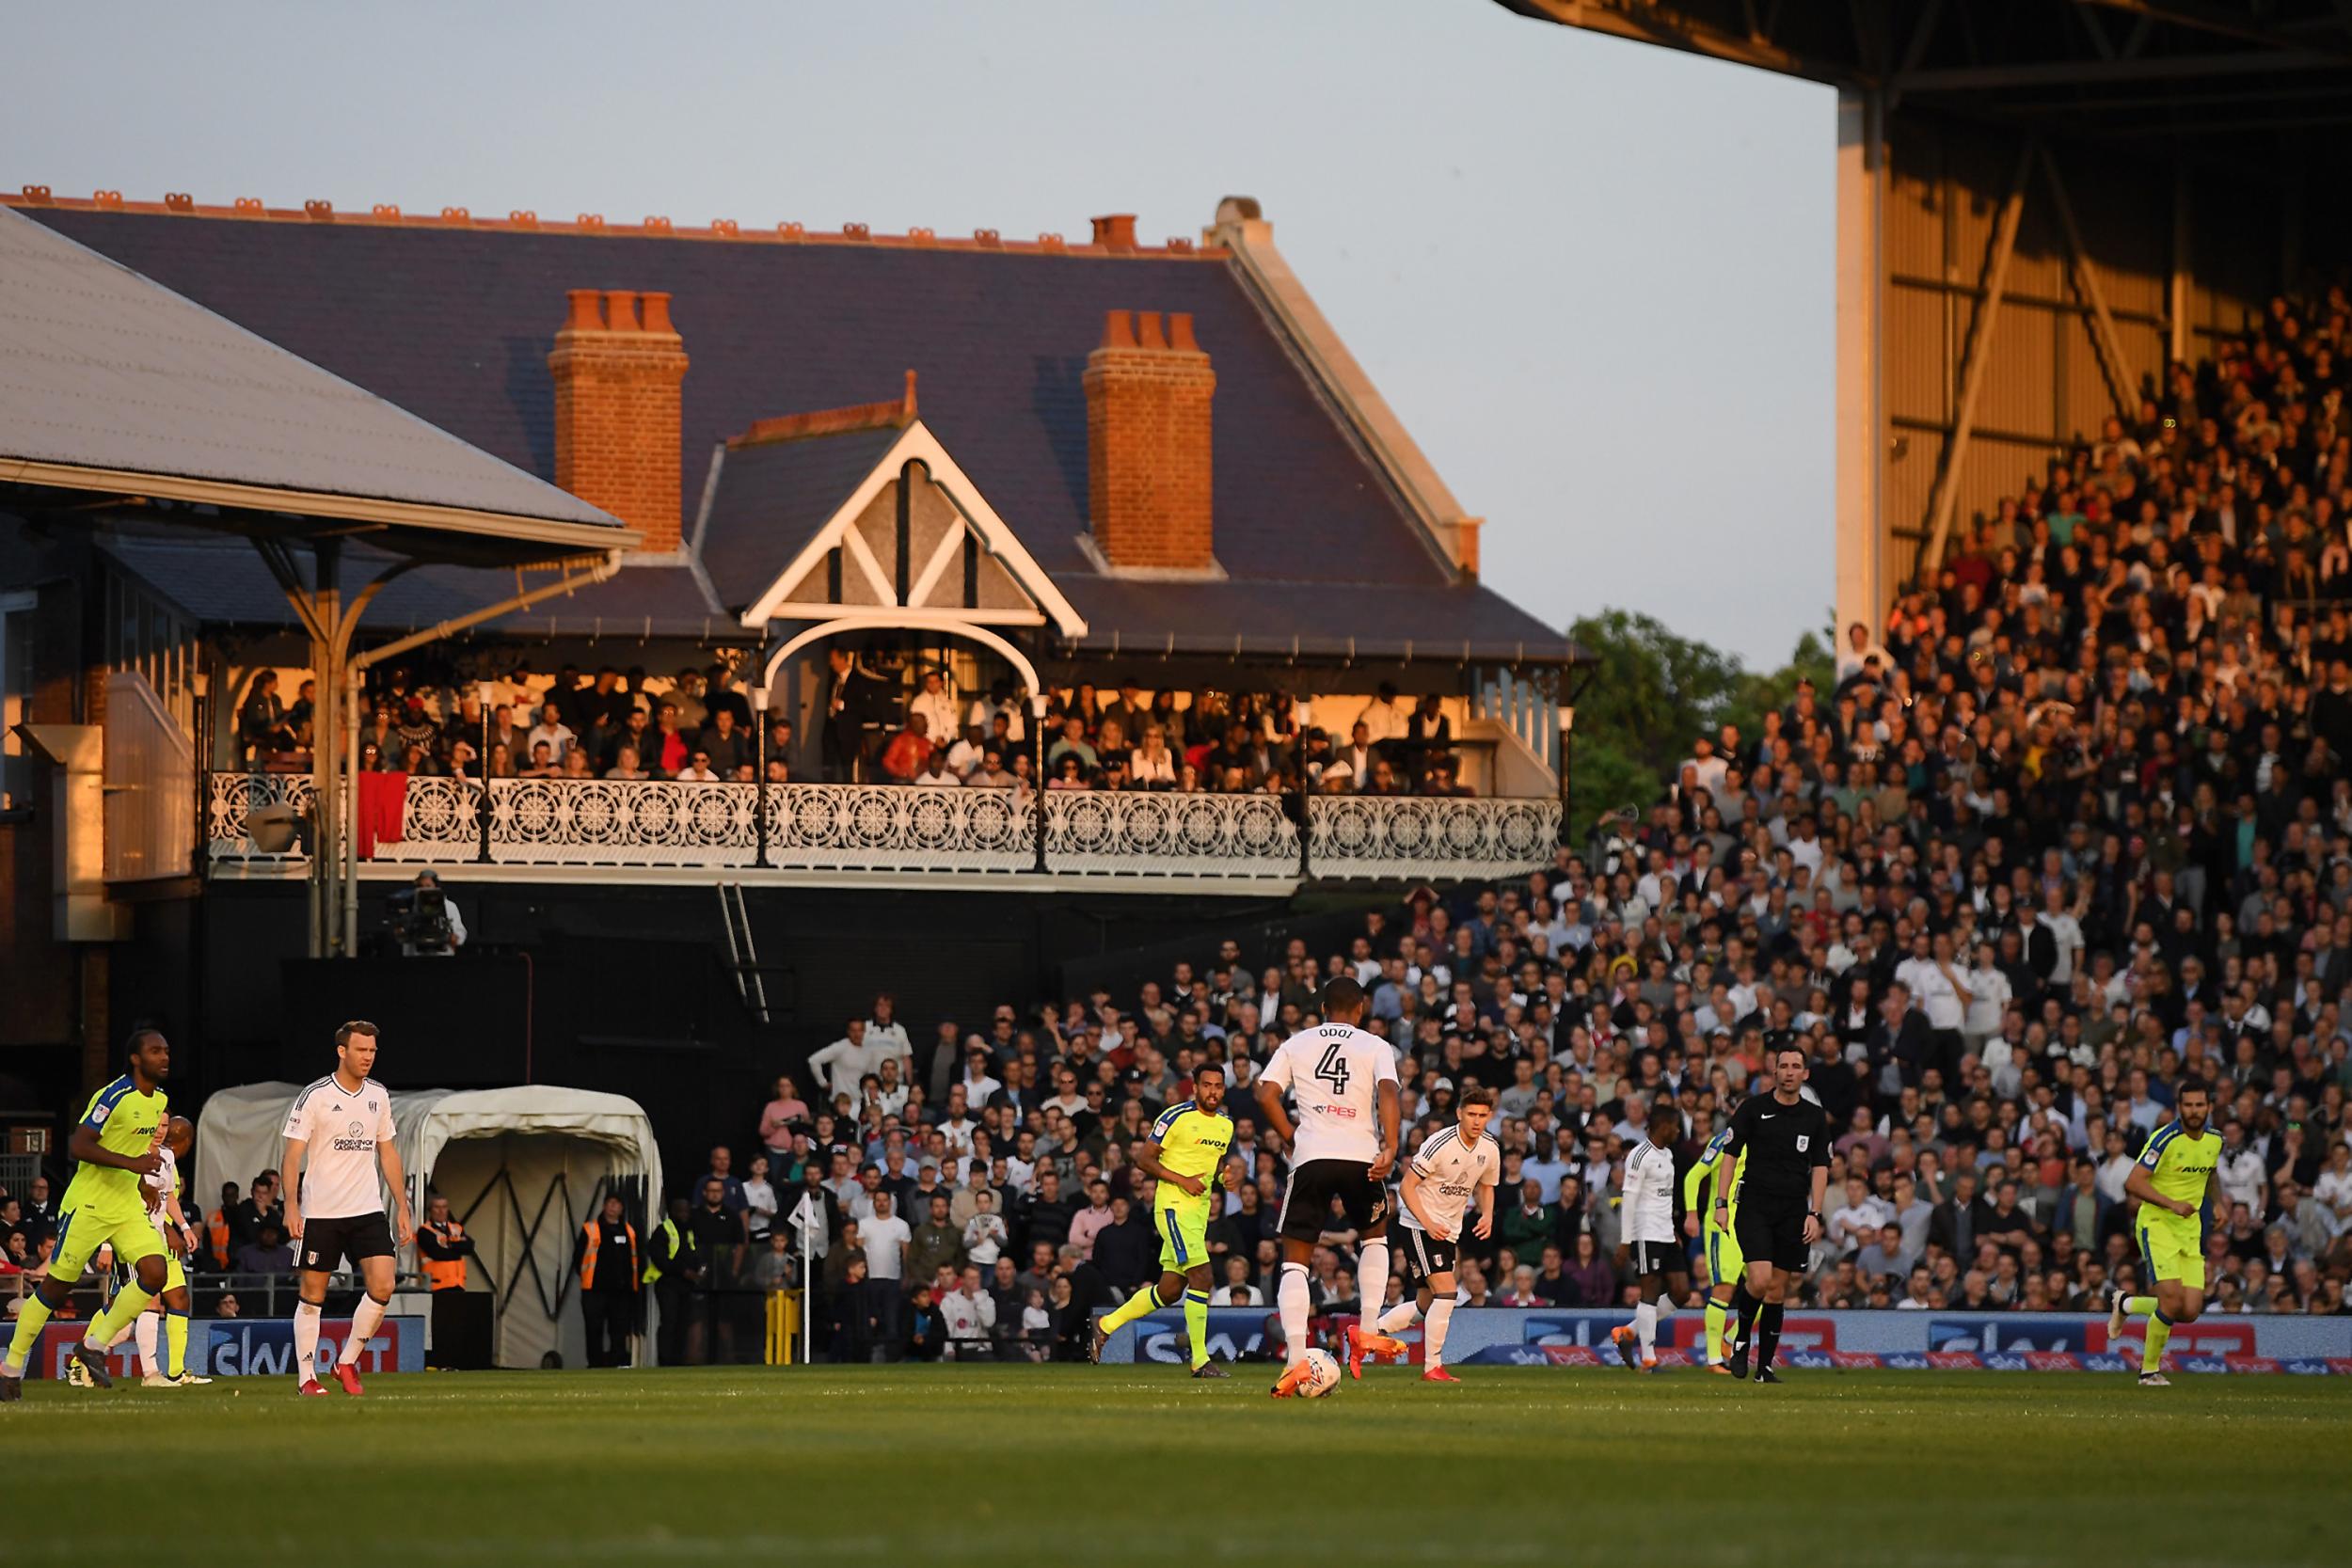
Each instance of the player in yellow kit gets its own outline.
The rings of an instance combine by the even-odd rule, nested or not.
[[[2195,1322],[2202,1312],[2205,1285],[2203,1241],[2206,1213],[2218,1212],[2220,1191],[2217,1169],[2223,1139],[2209,1129],[2210,1095],[2203,1084],[2188,1079],[2176,1090],[2176,1119],[2159,1128],[2150,1138],[2127,1177],[2126,1192],[2140,1204],[2134,1220],[2144,1289],[2152,1285],[2155,1293],[2115,1297],[2108,1326],[2110,1341],[2122,1335],[2131,1315],[2148,1315],[2139,1384],[2143,1386],[2169,1386],[2162,1371],[2163,1353],[2174,1325]]]
[[[9,1347],[0,1361],[0,1403],[20,1398],[25,1363],[54,1310],[64,1305],[91,1259],[107,1243],[134,1276],[108,1308],[92,1321],[74,1356],[97,1387],[113,1386],[105,1365],[105,1350],[122,1325],[133,1323],[166,1284],[166,1255],[139,1181],[159,1170],[167,1101],[161,1087],[169,1071],[169,1046],[159,1030],[135,1030],[126,1049],[126,1072],[93,1095],[67,1147],[80,1165],[60,1204],[59,1228],[48,1278],[23,1306]]]
[[[1171,1105],[1154,1121],[1151,1139],[1133,1149],[1136,1167],[1157,1180],[1153,1218],[1163,1243],[1160,1279],[1097,1322],[1091,1354],[1098,1358],[1104,1340],[1117,1329],[1182,1300],[1190,1344],[1193,1377],[1220,1378],[1229,1375],[1207,1355],[1207,1316],[1212,1278],[1205,1231],[1219,1203],[1211,1189],[1236,1187],[1239,1165],[1226,1165],[1233,1130],[1223,1105],[1226,1085],[1222,1065],[1207,1062],[1194,1070],[1194,1099]]]
[[[1728,1376],[1731,1372],[1724,1360],[1724,1336],[1735,1291],[1743,1275],[1745,1259],[1735,1230],[1738,1198],[1735,1178],[1738,1157],[1724,1154],[1731,1131],[1728,1122],[1715,1132],[1683,1180],[1686,1236],[1698,1237],[1704,1231],[1710,1291],[1706,1304],[1706,1365],[1710,1371]],[[1704,1190],[1710,1183],[1728,1202],[1722,1212],[1704,1200]]]

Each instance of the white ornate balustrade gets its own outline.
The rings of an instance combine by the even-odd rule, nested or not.
[[[1298,829],[1281,799],[1262,795],[1047,791],[1045,868],[1057,877],[1236,881],[1456,879],[1515,875],[1550,860],[1560,812],[1554,800],[1316,797],[1306,802],[1311,834],[1303,867]],[[487,863],[510,867],[708,869],[751,872],[759,868],[758,788],[747,784],[515,778],[490,782]],[[1006,790],[793,784],[766,791],[767,868],[784,873],[1004,875],[1036,869],[1036,800]],[[476,864],[485,860],[478,784],[419,777],[408,781],[400,838],[377,843],[373,860],[418,865]],[[215,863],[299,864],[301,855],[261,856],[245,833],[247,809],[280,802],[307,811],[313,798],[309,776],[228,774],[211,776],[208,841]]]

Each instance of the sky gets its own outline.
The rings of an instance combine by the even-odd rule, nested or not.
[[[1485,0],[896,0],[892,3],[441,4],[358,7],[240,0],[187,5],[32,7],[10,20],[10,84],[0,99],[0,186],[228,199],[534,211],[743,222],[1084,236],[1092,214],[1134,211],[1143,238],[1198,234],[1225,194],[1258,197],[1284,255],[1470,514],[1484,516],[1484,578],[1549,623],[1623,606],[1763,666],[1778,665],[1833,601],[1834,94],[1825,87],[1519,18]]]

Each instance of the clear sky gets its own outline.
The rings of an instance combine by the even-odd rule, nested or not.
[[[1756,663],[1778,663],[1832,601],[1834,95],[1827,88],[1520,19],[1484,0],[954,0],[451,4],[429,0],[370,7],[219,1],[30,7],[10,20],[8,89],[0,95],[0,182],[161,197],[400,206],[772,222],[1084,235],[1091,214],[1134,211],[1145,238],[1197,233],[1227,193],[1259,197],[1284,253],[1485,532],[1486,579],[1554,624],[1610,605],[1636,608]]]

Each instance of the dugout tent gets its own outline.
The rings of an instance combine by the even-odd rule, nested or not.
[[[468,1288],[497,1296],[496,1362],[502,1367],[538,1367],[548,1351],[559,1351],[567,1366],[584,1365],[584,1348],[570,1262],[573,1240],[610,1190],[621,1191],[643,1235],[646,1196],[661,1193],[660,1160],[649,1119],[636,1102],[624,1097],[549,1085],[478,1091],[394,1091],[391,1098],[399,1148],[420,1223],[428,1188],[443,1196],[478,1247]],[[225,1180],[246,1187],[256,1173],[279,1164],[285,1117],[300,1085],[266,1082],[225,1090],[208,1097],[199,1119],[191,1200],[211,1209]]]

